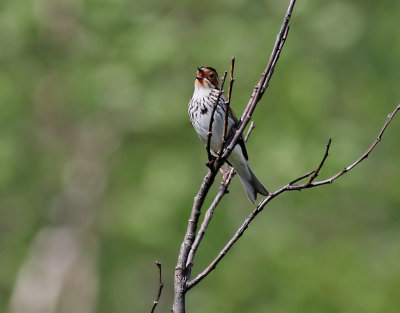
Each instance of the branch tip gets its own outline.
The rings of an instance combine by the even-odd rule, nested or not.
[[[157,267],[159,270],[159,287],[158,294],[155,300],[153,301],[153,305],[151,310],[150,313],[154,313],[155,310],[159,302],[159,300],[161,296],[162,290],[164,286],[164,285],[162,281],[162,263],[157,260],[156,259],[155,263]]]

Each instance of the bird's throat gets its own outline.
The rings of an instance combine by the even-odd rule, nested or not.
[[[200,87],[196,82],[195,85],[193,96],[192,98],[196,99],[200,99],[209,96],[213,89],[204,87],[205,86],[200,85]]]

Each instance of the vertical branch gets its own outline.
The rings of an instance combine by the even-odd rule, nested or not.
[[[225,117],[223,131],[222,142],[221,147],[219,153],[219,157],[221,157],[222,153],[226,143],[226,139],[228,124],[228,119],[230,110],[230,106],[232,90],[234,81],[234,77],[233,77],[235,62],[235,57],[233,57],[231,62],[230,73],[229,89],[228,90],[227,100],[225,104]]]
[[[173,313],[185,313],[185,296],[187,289],[186,285],[189,278],[190,272],[187,268],[186,264],[191,247],[195,238],[195,234],[202,207],[206,196],[214,181],[218,171],[211,171],[211,168],[205,177],[197,195],[195,196],[191,213],[188,223],[186,232],[183,241],[181,245],[175,270],[174,287],[174,296]]]
[[[155,300],[154,301],[153,306],[150,313],[154,313],[155,309],[158,304],[159,300],[160,299],[163,287],[164,286],[162,280],[162,272],[161,263],[158,261],[155,262],[155,263],[159,270],[159,289],[158,294]]]
[[[206,147],[208,158],[208,164],[210,164],[213,158],[212,153],[211,155],[211,150],[210,145],[211,147],[212,127],[213,125],[215,112],[219,104],[220,99],[223,92],[223,88],[227,74],[227,72],[225,72],[222,78],[221,83],[221,84],[217,98],[212,110],[209,125],[209,129],[207,133],[207,142]],[[212,168],[211,166],[210,169]]]

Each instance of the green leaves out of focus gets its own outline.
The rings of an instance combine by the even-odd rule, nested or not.
[[[149,309],[157,289],[153,261],[158,258],[163,264],[165,287],[159,310],[167,311],[171,302],[173,268],[193,198],[205,172],[206,151],[189,125],[187,109],[197,65],[210,65],[222,72],[228,69],[231,57],[236,56],[236,75],[232,104],[239,115],[266,63],[287,4],[279,0],[247,1],[59,1],[41,0],[30,2],[3,0],[0,4],[0,106],[1,110],[0,171],[1,200],[0,239],[0,311],[6,311],[17,280],[18,271],[28,257],[33,238],[44,226],[70,225],[69,215],[87,211],[93,214],[88,232],[98,246],[94,271],[97,283],[92,312],[141,312]],[[216,271],[188,296],[188,307],[194,312],[383,312],[397,312],[400,304],[397,295],[400,285],[400,250],[399,143],[400,123],[395,119],[385,135],[382,143],[366,162],[331,186],[287,195],[272,203]],[[332,3],[308,0],[297,3],[288,40],[270,87],[254,116],[256,127],[248,145],[251,166],[270,191],[317,166],[328,138],[333,137],[331,152],[321,177],[336,172],[360,156],[374,139],[385,118],[399,100],[398,83],[400,53],[398,1],[340,1]],[[210,261],[251,209],[239,182],[235,181],[222,204],[199,252],[199,262],[193,270],[198,271]],[[92,156],[79,186],[86,187],[84,177],[92,175],[91,166],[95,163],[99,171],[89,183],[99,187],[91,200],[77,199],[64,207],[59,204],[60,194],[68,194],[71,169],[79,164],[83,149]],[[65,288],[60,301],[72,303]]]

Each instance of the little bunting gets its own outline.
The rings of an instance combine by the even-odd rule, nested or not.
[[[214,68],[205,66],[198,69],[194,85],[194,92],[189,104],[188,111],[191,123],[203,143],[206,144],[208,139],[207,134],[209,131],[210,120],[214,105],[218,98],[219,90],[219,80],[217,72]],[[268,191],[266,189],[252,171],[248,163],[248,157],[243,137],[240,137],[238,143],[232,151],[227,161],[237,172],[243,185],[249,199],[253,204],[256,200],[257,194],[268,195]],[[214,120],[212,126],[210,148],[212,153],[216,155],[221,148],[224,124],[225,120],[226,98],[221,94],[214,115]],[[229,134],[238,121],[230,106],[228,112],[227,134]]]

